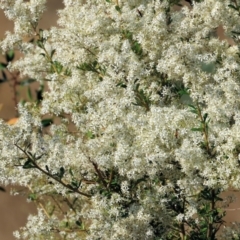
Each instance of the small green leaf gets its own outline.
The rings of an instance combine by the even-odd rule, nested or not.
[[[127,85],[122,82],[118,83],[116,86],[118,87],[127,88]]]
[[[7,64],[2,62],[0,62],[0,70],[4,70],[7,66]]]
[[[191,131],[197,131],[202,132],[203,130],[203,128],[192,128]]]
[[[39,29],[39,35],[40,39],[43,39],[43,29]]]
[[[81,64],[78,66],[76,67],[79,69],[85,71],[90,71],[94,72],[99,73],[98,70],[98,69],[101,70],[98,68],[102,68],[98,65],[98,62],[96,61],[92,61],[94,62],[86,63],[86,62]]]
[[[74,223],[76,223],[76,225],[81,226],[83,224],[78,220]]]
[[[230,32],[236,35],[240,35],[240,32],[236,31],[232,31]]]
[[[33,100],[32,93],[31,94],[31,89],[32,88],[28,87],[27,93],[30,100]]]
[[[70,187],[76,188],[74,189],[78,188],[78,184],[76,180],[74,179],[71,183],[72,186]]]
[[[35,168],[34,164],[33,164],[31,159],[29,159],[24,163],[23,168],[26,169]]]
[[[35,156],[29,151],[26,152],[33,158]]]
[[[36,200],[37,198],[36,194],[32,193],[31,192],[28,196],[28,200],[29,199],[32,201]]]
[[[86,134],[89,139],[94,139],[95,137],[95,135],[89,130]]]
[[[51,55],[51,59],[56,51],[54,48],[51,52],[51,53],[50,57]]]
[[[14,58],[15,55],[13,50],[9,50],[6,54],[5,57],[7,61],[7,62],[11,62]]]
[[[58,61],[54,61],[52,64],[52,72],[56,71],[59,75],[61,73],[63,69],[63,65],[59,62]]]
[[[51,211],[49,213],[50,216],[52,216],[54,212],[56,207],[53,205]]]
[[[41,120],[41,123],[43,127],[47,127],[51,125],[52,123],[53,125],[53,120],[51,119],[45,119]]]
[[[235,9],[233,10],[238,10],[238,8],[231,4],[228,5],[228,7]]]
[[[50,172],[48,165],[45,165],[45,167],[48,173]]]
[[[198,114],[198,112],[197,108],[193,105],[190,104],[188,105],[190,109],[190,113],[191,112],[195,114]]]
[[[203,116],[203,120],[205,123],[208,116],[208,113],[205,113]]]
[[[63,178],[65,171],[66,170],[62,167],[61,167],[58,174],[58,176],[61,180]]]
[[[40,102],[43,100],[43,95],[44,87],[42,84],[38,90],[36,90],[36,93],[37,101]]]
[[[36,82],[36,80],[31,78],[23,80],[20,82],[20,84],[21,86],[25,86],[30,84],[34,82]]]
[[[132,46],[132,49],[134,53],[138,55],[142,55],[142,51],[143,53],[141,45],[137,42],[135,41]]]
[[[115,9],[119,12],[121,12],[121,10],[119,6],[117,5],[116,4]]]
[[[70,69],[68,68],[67,68],[64,73],[66,76],[71,76],[72,73]]]
[[[78,184],[78,188],[81,186],[82,180],[80,180]]]
[[[44,45],[42,41],[41,40],[37,40],[37,44],[39,48],[40,47],[42,50],[44,47]]]
[[[178,93],[180,96],[185,95],[189,95],[188,89],[180,89],[178,92]]]
[[[71,176],[74,176],[72,169],[70,167],[69,172]]]

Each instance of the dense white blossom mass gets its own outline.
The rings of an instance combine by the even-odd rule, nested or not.
[[[0,181],[5,184],[20,184],[31,190],[30,198],[39,204],[38,216],[30,216],[27,225],[14,235],[18,239],[132,239],[136,240],[153,239],[196,239],[189,229],[203,228],[201,211],[211,198],[230,188],[240,189],[240,60],[239,41],[236,33],[240,33],[240,13],[234,8],[240,1],[222,0],[189,1],[176,10],[177,0],[64,0],[65,8],[59,11],[58,27],[53,27],[49,30],[38,29],[38,22],[45,8],[45,0],[0,0],[0,6],[4,11],[7,18],[14,21],[14,33],[8,32],[0,44],[2,52],[12,49],[20,50],[24,57],[8,65],[11,71],[17,70],[24,76],[35,79],[41,83],[47,83],[48,87],[40,104],[33,103],[19,104],[20,120],[12,127],[0,121]],[[61,119],[61,124],[52,124],[49,134],[43,134],[41,119],[46,115]],[[222,25],[226,36],[235,37],[235,44],[231,45],[217,38],[216,29]],[[209,204],[212,215],[215,210],[215,200]],[[209,234],[214,234],[209,220]],[[212,194],[208,199],[207,192]],[[183,238],[184,234],[190,238]]]

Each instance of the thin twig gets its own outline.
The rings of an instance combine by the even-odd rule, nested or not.
[[[53,179],[65,187],[74,192],[87,197],[91,197],[91,195],[86,193],[84,193],[75,188],[74,188],[70,185],[65,183],[60,179],[54,176],[40,167],[34,160],[32,156],[27,152],[19,146],[17,144],[13,144],[26,155],[31,162],[35,168],[36,168],[44,174],[51,178],[52,179]]]

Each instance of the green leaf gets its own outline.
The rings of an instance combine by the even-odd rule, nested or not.
[[[43,127],[47,127],[51,125],[52,123],[53,125],[53,119],[44,119],[40,121],[42,122],[41,123]]]
[[[31,159],[29,159],[24,163],[23,168],[26,169],[35,168],[34,164],[33,164]]]
[[[26,152],[33,158],[35,156],[29,151]]]
[[[140,56],[140,54],[141,56],[143,51],[141,45],[137,42],[135,41],[132,46],[132,49],[134,53]]]
[[[42,49],[44,48],[44,45],[42,41],[41,40],[37,40],[37,46]]]
[[[58,61],[54,61],[52,64],[52,71],[53,73],[56,69],[56,71],[59,75],[61,73],[63,69],[63,65],[59,62]]]
[[[40,159],[41,159],[44,154],[42,154],[38,156],[37,157],[35,153],[34,155],[34,160],[36,161]]]
[[[97,61],[92,61],[94,62],[86,63],[86,62],[81,64],[78,66],[76,67],[79,69],[85,71],[90,71],[94,72],[99,73],[98,70],[101,70],[101,67],[99,66]]]
[[[39,35],[40,39],[43,39],[43,29],[39,29]]]
[[[193,109],[196,110],[196,107],[194,105],[190,104],[188,106]]]
[[[28,200],[29,198],[32,202],[33,201],[37,199],[37,195],[33,193],[30,193],[28,196]]]
[[[89,130],[86,134],[89,139],[94,139],[95,137],[95,135]]]
[[[188,89],[180,89],[178,92],[178,93],[180,96],[185,95],[189,95]]]
[[[50,57],[51,55],[51,59],[56,51],[56,49],[53,49],[51,52],[51,53]]]
[[[231,33],[238,35],[240,35],[240,32],[235,31],[231,31]]]
[[[133,34],[128,30],[123,30],[122,33],[123,37],[129,40],[130,40],[131,43],[132,41],[133,36],[132,38]]]
[[[77,224],[75,225],[81,226],[82,225],[82,221],[81,223],[78,219],[75,223]]]
[[[188,105],[190,109],[190,113],[191,112],[195,114],[198,114],[198,112],[197,108],[193,105],[190,104]]]
[[[36,82],[36,80],[31,78],[23,80],[20,82],[21,87],[22,86],[26,86],[34,82]]]
[[[7,64],[2,62],[0,62],[0,70],[4,70],[7,66]]]
[[[72,72],[71,72],[70,68],[66,68],[65,72],[63,73],[67,76],[71,76]]]
[[[78,189],[79,187],[79,185],[76,179],[73,179],[71,182],[71,187],[74,189]]]
[[[7,62],[11,62],[14,58],[15,54],[13,50],[9,50],[6,54],[5,57]]]
[[[61,180],[63,178],[65,171],[66,170],[62,167],[61,167],[58,174],[58,176]]]
[[[36,90],[36,95],[38,103],[42,101],[43,99],[43,98],[44,84],[43,86],[42,84],[38,90]]]
[[[197,131],[202,132],[203,130],[203,128],[191,128],[191,131]]]
[[[203,120],[205,123],[208,116],[208,113],[205,113],[203,116]]]
[[[122,82],[118,83],[116,86],[118,87],[127,88],[127,85]]]
[[[121,10],[119,6],[117,5],[116,4],[115,9],[119,12],[121,12]]]
[[[30,100],[33,100],[32,93],[31,94],[31,89],[32,88],[28,87],[27,93]]]
[[[45,167],[48,173],[50,172],[48,165],[45,165]]]
[[[231,4],[230,4],[227,6],[235,10],[238,10],[238,8]]]
[[[69,172],[71,176],[74,176],[72,169],[70,167]]]

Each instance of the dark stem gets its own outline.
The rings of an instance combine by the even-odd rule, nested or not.
[[[98,175],[99,178],[105,187],[108,188],[108,185],[104,178],[102,173],[99,169],[97,164],[94,162],[90,160],[89,160],[92,164],[93,165],[95,170]]]
[[[87,197],[91,197],[91,195],[86,193],[84,193],[75,188],[74,188],[70,185],[65,183],[60,179],[54,176],[40,167],[36,162],[31,155],[19,146],[17,144],[13,144],[26,155],[33,165],[33,166],[44,174],[46,175],[50,178],[56,181],[61,184],[61,185],[74,192],[84,196]]]

